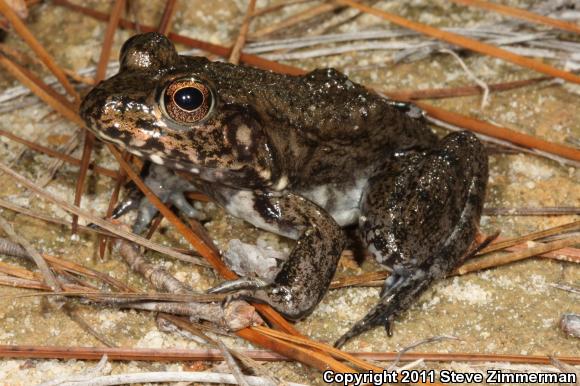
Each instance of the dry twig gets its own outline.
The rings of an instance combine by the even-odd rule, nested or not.
[[[570,232],[580,229],[580,221],[573,221],[575,222],[568,223],[547,229],[535,232],[518,237],[493,243],[481,251],[480,254],[484,254],[497,251],[529,241],[541,239],[547,237]]]
[[[307,9],[296,14],[282,21],[263,28],[253,33],[249,36],[249,39],[254,40],[258,39],[281,30],[286,29],[325,13],[333,11],[341,7],[341,5],[332,3],[324,3]]]
[[[38,55],[40,59],[55,76],[60,82],[69,94],[73,96],[77,103],[79,100],[79,95],[66,77],[64,73],[44,48],[38,41],[12,9],[8,6],[4,0],[0,0],[0,12],[5,16],[16,31],[22,38]]]
[[[456,270],[456,274],[463,275],[467,273],[502,265],[521,260],[548,252],[553,251],[580,243],[580,236],[577,236],[555,241],[526,249],[521,251],[512,253],[505,255],[496,255],[488,256],[466,263]]]
[[[350,6],[359,10],[379,17],[406,28],[408,28],[467,49],[505,60],[546,74],[555,77],[561,78],[574,83],[580,83],[580,77],[570,72],[558,69],[538,61],[524,57],[485,43],[459,35],[441,30],[430,26],[408,20],[402,17],[388,13],[379,9],[367,6],[353,0],[335,0],[337,3]]]
[[[247,37],[250,23],[252,19],[256,3],[256,0],[249,0],[247,10],[238,34],[238,36],[234,45],[232,48],[231,53],[229,57],[229,62],[235,64],[239,64],[241,52],[245,44]]]
[[[117,226],[73,205],[66,202],[43,190],[27,179],[0,163],[0,170],[12,176],[16,180],[41,196],[57,205],[68,212],[73,213],[85,218],[94,224],[109,231],[114,234],[125,239],[135,242],[145,247],[187,262],[198,265],[207,266],[207,263],[195,257],[183,254],[158,244],[152,242],[144,238],[123,230]]]
[[[104,79],[106,75],[107,66],[110,56],[113,42],[121,14],[125,6],[125,0],[117,0],[113,5],[105,33],[95,77],[95,84]],[[95,140],[95,135],[86,129],[84,137],[84,144],[79,173],[75,192],[74,205],[80,207],[82,197],[86,178]],[[77,232],[78,220],[78,216],[73,215],[72,220],[72,230],[73,234]]]
[[[13,242],[22,246],[26,251],[29,256],[33,259],[43,276],[44,281],[53,291],[57,291],[61,290],[61,284],[56,277],[44,259],[27,240],[17,234],[9,223],[0,215],[0,226],[5,233],[11,238]]]
[[[493,11],[504,14],[508,16],[519,18],[525,20],[543,24],[571,32],[580,33],[580,28],[578,25],[561,20],[548,17],[522,9],[511,7],[504,5],[487,1],[477,0],[452,0],[453,2],[464,5],[477,7]]]

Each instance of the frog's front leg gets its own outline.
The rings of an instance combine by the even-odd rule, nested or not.
[[[212,290],[212,292],[225,292],[236,290],[234,297],[263,302],[267,303],[290,319],[299,319],[309,314],[321,300],[327,291],[336,269],[340,255],[346,244],[346,238],[341,228],[329,214],[312,202],[300,196],[290,193],[252,192],[223,188],[212,194],[232,215],[242,218],[260,228],[298,241],[288,259],[283,265],[272,283],[268,284],[258,280],[244,278],[234,281],[226,282]]]
[[[195,185],[189,181],[177,175],[171,169],[156,164],[148,163],[144,166],[141,177],[147,186],[165,203],[174,206],[181,215],[188,218],[194,218],[200,220],[204,219],[205,215],[200,211],[193,207],[185,198],[185,193],[197,190]],[[124,214],[131,210],[137,210],[137,216],[132,229],[134,233],[139,234],[143,232],[158,212],[157,208],[147,200],[135,185],[129,187],[128,192],[125,197],[113,212],[112,218],[119,218]]]
[[[384,325],[390,335],[393,319],[409,307],[432,282],[446,276],[460,263],[474,241],[482,210],[488,174],[487,157],[482,145],[472,133],[461,132],[448,135],[432,150],[422,153],[414,152],[393,156],[384,170],[371,178],[363,199],[362,214],[359,220],[361,236],[379,262],[392,268],[392,274],[386,282],[378,304],[335,343],[338,347],[347,340],[378,325]]]

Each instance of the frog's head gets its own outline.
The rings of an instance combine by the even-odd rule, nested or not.
[[[258,114],[254,113],[251,106],[222,103],[214,82],[204,76],[203,67],[210,63],[204,58],[185,58],[178,55],[173,44],[163,35],[156,33],[148,33],[131,37],[121,48],[119,73],[111,78],[99,83],[84,99],[81,106],[81,114],[89,129],[100,139],[116,144],[132,153],[173,169],[189,172],[209,181],[217,181],[230,185],[252,188],[276,185],[279,177],[275,167],[273,148],[262,127]]]

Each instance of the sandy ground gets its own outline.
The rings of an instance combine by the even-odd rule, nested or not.
[[[571,263],[544,259],[529,260],[474,274],[446,279],[433,286],[394,324],[394,336],[389,338],[380,327],[350,342],[345,350],[396,351],[419,340],[437,335],[452,335],[461,339],[422,345],[416,351],[576,356],[580,353],[580,341],[564,335],[558,328],[559,318],[566,312],[580,313],[579,296],[553,288],[552,283],[580,284],[580,267]],[[491,95],[489,106],[481,110],[479,97],[449,99],[433,103],[444,108],[482,118],[555,142],[563,143],[580,137],[579,103],[578,88],[544,84]],[[486,207],[511,207],[580,206],[580,171],[576,168],[538,157],[524,154],[493,154],[490,159],[490,176]],[[456,61],[448,55],[440,55],[416,62],[391,65],[389,52],[371,50],[288,63],[307,69],[332,66],[346,71],[353,80],[365,84],[379,85],[386,89],[445,87],[472,84]],[[100,346],[99,342],[82,330],[62,312],[46,309],[40,298],[13,298],[30,292],[0,286],[0,344],[83,346]],[[105,24],[50,4],[34,8],[27,24],[61,66],[76,70],[94,65],[98,60]],[[98,269],[145,290],[147,285],[114,256],[104,262],[95,258],[95,238],[86,234],[73,238],[66,229],[3,210],[3,215],[40,250]],[[120,347],[193,348],[203,346],[179,336],[158,331],[152,314],[82,306],[82,315]],[[314,339],[332,343],[377,301],[378,288],[350,288],[331,291],[311,316],[297,324],[298,329]],[[173,29],[182,34],[226,45],[234,40],[245,9],[245,0],[180,2]],[[1,115],[0,128],[48,146],[62,145],[77,130],[41,103]],[[410,6],[399,2],[381,2],[384,9],[437,26],[469,26],[481,23],[492,24],[504,19],[494,14],[452,6],[442,1],[413,1]],[[0,385],[26,385],[85,371],[95,365],[91,362],[46,360],[1,360],[0,365]],[[206,226],[222,248],[232,237],[253,243],[260,238],[278,247],[291,245],[275,236],[257,230],[215,208],[207,208],[214,218]],[[516,236],[578,220],[578,216],[537,217],[483,216],[482,231],[490,233],[500,228],[504,237]],[[473,55],[465,60],[471,71],[488,83],[528,78],[537,74],[494,59]],[[181,279],[201,290],[220,282],[212,272],[154,255],[155,259]],[[61,210],[38,199],[9,180],[2,179],[0,197],[52,215],[67,218]],[[113,363],[113,373],[155,370],[190,370],[194,368],[228,371],[222,363]],[[107,177],[91,176],[82,207],[104,214],[113,184]],[[275,363],[263,365],[285,380],[318,385],[323,383],[319,372],[298,364]],[[65,165],[47,188],[72,203],[77,169]],[[46,170],[49,158],[27,150],[13,166],[19,172],[35,179]],[[138,1],[136,8],[141,22],[154,26],[161,13],[162,3]],[[477,372],[500,365],[452,363],[425,363],[419,369],[441,368]],[[361,16],[338,31],[353,31],[371,28],[388,28],[388,24],[369,16]],[[350,275],[378,269],[377,263],[366,261],[361,268],[347,258],[341,262],[337,275]],[[0,156],[1,162],[10,163],[23,147],[1,137]],[[159,242],[186,247],[186,242],[164,222],[162,232],[155,237]],[[296,6],[258,20],[252,27],[259,28],[281,19],[304,6]],[[114,162],[106,150],[99,148],[94,156],[103,166],[114,167]],[[111,60],[115,59],[121,44],[132,33],[118,31]],[[4,72],[0,71],[0,91],[18,84]],[[0,261],[33,267],[30,263],[0,256]],[[235,339],[225,339],[230,346],[249,347],[248,343]],[[92,1],[86,4],[105,11],[109,3]],[[23,43],[11,35],[6,43],[22,49]],[[508,1],[512,5],[527,7],[532,1]],[[36,71],[43,70],[33,63],[30,67]]]

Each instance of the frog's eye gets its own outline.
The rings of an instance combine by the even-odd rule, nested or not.
[[[208,86],[195,79],[187,78],[173,81],[163,90],[160,102],[165,113],[173,120],[179,123],[193,123],[201,121],[209,115],[213,106],[214,100],[211,90]]]

